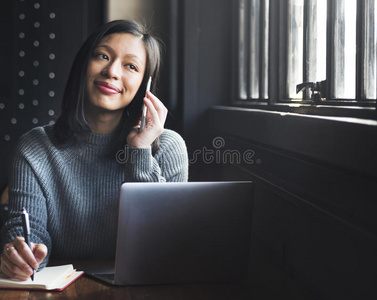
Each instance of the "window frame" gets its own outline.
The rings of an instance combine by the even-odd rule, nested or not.
[[[238,70],[239,65],[238,54],[240,50],[238,41],[240,37],[238,29],[240,25],[239,12],[239,3],[243,1],[250,4],[250,0],[240,0],[234,2],[236,15],[235,16],[237,27],[237,40],[235,54],[235,59],[233,77],[233,88],[232,105],[243,107],[264,109],[315,115],[336,116],[353,117],[367,119],[377,119],[377,103],[376,99],[362,99],[363,65],[363,60],[364,46],[363,41],[364,27],[363,22],[365,10],[365,5],[363,0],[357,0],[357,11],[356,23],[357,28],[356,53],[356,74],[355,78],[356,86],[356,97],[353,99],[332,99],[328,98],[324,103],[319,105],[310,100],[292,100],[285,96],[287,93],[287,62],[286,58],[288,45],[287,40],[287,35],[289,0],[269,0],[268,69],[268,95],[267,99],[263,99],[263,93],[259,93],[259,99],[254,99],[248,98],[242,100],[239,96],[238,86],[240,81]],[[331,78],[333,50],[331,42],[333,38],[334,6],[335,0],[327,0],[327,24],[326,67],[327,95],[330,95],[330,91],[333,78]],[[246,52],[249,51],[249,29],[247,25],[245,34]],[[264,5],[261,4],[261,25],[264,21],[263,14]],[[260,92],[264,83],[263,78],[260,81]],[[248,24],[247,19],[248,9],[246,8],[245,23]],[[246,91],[249,90],[248,82],[246,82]],[[304,19],[304,33],[306,30],[306,24]],[[305,40],[304,38],[304,60],[305,58]],[[259,74],[263,75],[263,71],[261,67]],[[304,10],[307,9],[308,5],[304,4]],[[249,60],[244,64],[249,67]],[[305,80],[305,65],[304,67],[304,78]],[[262,37],[262,25],[260,35]],[[246,79],[249,80],[248,73]]]

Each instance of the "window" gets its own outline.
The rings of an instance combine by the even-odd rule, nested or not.
[[[238,56],[236,83],[238,104],[252,105],[256,104],[288,106],[292,104],[320,107],[349,108],[363,107],[371,112],[376,109],[377,79],[377,49],[377,24],[376,20],[377,0],[239,0],[237,4],[238,20]],[[297,85],[303,83],[316,83],[320,82],[322,97],[312,98],[314,85],[308,84],[308,88],[297,93]]]
[[[363,16],[364,23],[361,25],[364,29],[364,33],[362,36],[362,42],[364,45],[364,51],[362,55],[362,62],[363,70],[361,83],[362,85],[362,91],[361,89],[362,98],[369,99],[376,99],[377,95],[377,27],[377,22],[376,18],[377,14],[377,0],[365,0],[363,10],[364,18]]]
[[[338,0],[333,2],[333,12],[332,25],[334,29],[333,34],[334,38],[331,46],[333,50],[332,65],[331,69],[333,81],[331,87],[331,98],[338,99],[352,99],[356,97],[356,23],[356,13],[357,5],[356,0]]]
[[[269,17],[269,2],[257,0],[240,0],[239,5],[239,34],[238,79],[238,94],[239,98],[244,100],[249,99],[268,99],[268,65]]]
[[[289,98],[293,99],[297,98],[296,93],[296,85],[303,82],[303,36],[304,28],[303,24],[304,18],[304,10],[303,8],[304,4],[304,0],[291,0],[289,4],[288,20],[287,41],[288,45],[287,58],[287,76],[288,92]]]
[[[326,78],[326,47],[327,15],[327,0],[312,0],[307,3],[308,10],[307,15],[308,15],[307,28],[305,36],[306,49],[305,70],[305,77],[304,81],[309,81],[309,82],[325,80]]]

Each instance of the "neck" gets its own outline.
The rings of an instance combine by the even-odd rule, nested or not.
[[[110,111],[102,112],[87,112],[86,116],[89,123],[91,129],[93,133],[101,135],[105,135],[110,134],[114,132],[118,126],[122,117],[122,112],[120,109],[119,111],[109,112]]]

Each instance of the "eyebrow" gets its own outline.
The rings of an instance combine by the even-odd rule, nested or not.
[[[130,58],[134,58],[138,60],[141,64],[143,64],[142,60],[135,54],[130,54],[132,53],[124,55],[124,57]],[[96,46],[95,49],[102,47],[107,49],[108,51],[113,52],[114,52],[113,48],[110,47],[110,46],[102,44],[100,44]]]

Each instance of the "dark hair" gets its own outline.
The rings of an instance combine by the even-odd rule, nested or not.
[[[160,45],[159,41],[151,35],[147,28],[137,22],[128,20],[115,20],[105,24],[88,37],[78,52],[74,60],[67,82],[61,105],[61,113],[54,126],[54,135],[60,142],[64,142],[68,140],[76,134],[82,134],[91,132],[90,127],[85,117],[84,104],[86,76],[89,61],[95,48],[102,39],[106,36],[115,33],[128,33],[141,38],[144,43],[147,55],[146,67],[143,80],[134,98],[128,106],[124,109],[121,124],[123,124],[120,134],[125,139],[132,127],[138,123],[140,116],[147,82],[150,76],[153,76],[153,82],[156,83],[159,73],[161,56]]]

